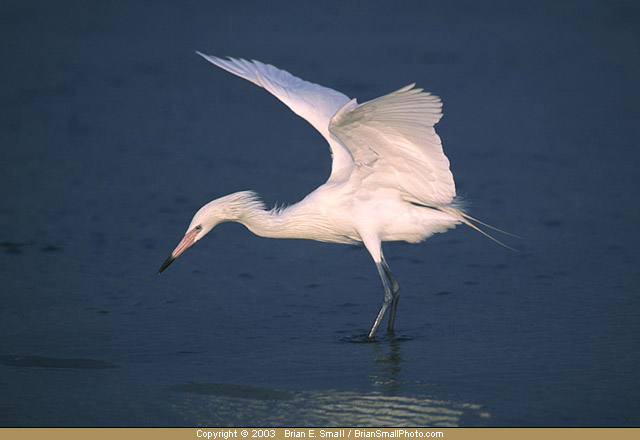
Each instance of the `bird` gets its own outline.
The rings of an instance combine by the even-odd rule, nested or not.
[[[383,299],[367,338],[372,338],[388,312],[387,332],[393,334],[400,288],[383,254],[382,243],[390,241],[420,242],[436,233],[441,233],[463,223],[496,240],[471,221],[493,228],[467,215],[456,190],[450,164],[434,126],[442,118],[442,102],[439,97],[411,84],[372,100],[361,103],[336,90],[303,80],[277,67],[257,61],[229,57],[225,59],[197,52],[203,58],[216,66],[265,89],[313,126],[328,142],[333,157],[328,180],[297,203],[269,210],[254,191],[240,191],[214,200],[206,204],[195,213],[183,238],[157,271],[162,272],[187,249],[222,222],[238,222],[258,236],[276,238],[294,238],[346,244],[363,244],[373,259],[382,285]]]

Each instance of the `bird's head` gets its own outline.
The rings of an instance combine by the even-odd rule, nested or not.
[[[158,270],[158,274],[162,272],[189,247],[202,238],[221,222],[230,221],[237,221],[241,219],[243,214],[249,209],[259,209],[263,206],[254,193],[250,191],[242,191],[212,201],[205,205],[196,212],[183,238],[174,250]]]
[[[211,210],[209,209],[205,210],[212,202],[204,206],[195,214],[184,236],[177,246],[165,261],[159,269],[158,273],[162,272],[187,249],[213,229],[220,221],[214,216],[209,215]]]

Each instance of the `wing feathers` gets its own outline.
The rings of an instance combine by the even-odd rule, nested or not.
[[[223,59],[196,52],[212,64],[264,88],[285,104],[295,113],[307,121],[322,134],[329,143],[333,157],[331,178],[346,173],[351,169],[353,162],[349,151],[329,133],[329,122],[337,111],[350,101],[347,96],[335,90],[302,80],[285,71],[264,63],[233,58]]]
[[[455,185],[449,167],[449,162],[444,154],[440,139],[433,126],[440,120],[442,105],[440,98],[416,88],[412,84],[392,93],[362,104],[347,111],[339,112],[331,121],[329,129],[350,151],[357,166],[354,170],[352,178],[360,178],[365,185],[386,185],[399,189],[404,199],[429,205],[449,204],[455,196]]]
[[[330,144],[333,157],[331,180],[347,180],[369,190],[385,187],[397,189],[406,200],[431,205],[446,204],[451,202],[455,196],[455,187],[448,160],[444,154],[439,136],[435,132],[434,126],[442,116],[442,104],[440,98],[424,91],[411,84],[391,93],[360,105],[338,91],[305,81],[271,65],[234,58],[224,59],[197,53],[217,66],[264,88],[316,128]]]
[[[332,89],[308,82],[294,76],[288,72],[258,61],[249,61],[242,59],[228,58],[227,60],[197,52],[201,56],[213,64],[253,83],[264,88],[285,104],[293,111],[310,123],[328,140],[330,136],[328,129],[330,118],[350,99],[345,95]]]

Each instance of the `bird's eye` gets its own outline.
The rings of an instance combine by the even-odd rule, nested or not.
[[[198,225],[194,228],[197,230],[202,230],[202,225]]]

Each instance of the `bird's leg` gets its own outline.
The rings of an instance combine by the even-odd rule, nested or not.
[[[392,299],[389,311],[388,329],[389,333],[393,331],[394,324],[397,306],[398,301],[399,297],[400,289],[399,285],[395,279],[384,257],[382,257],[382,267],[390,283],[391,290],[392,294]]]
[[[375,332],[389,307],[392,306],[393,316],[391,314],[389,330],[392,330],[393,320],[395,313],[395,306],[393,306],[394,302],[397,304],[397,299],[399,291],[399,286],[393,277],[387,264],[383,260],[380,262],[376,262],[376,265],[384,291],[383,301],[379,312],[375,320],[368,337],[372,338]]]

